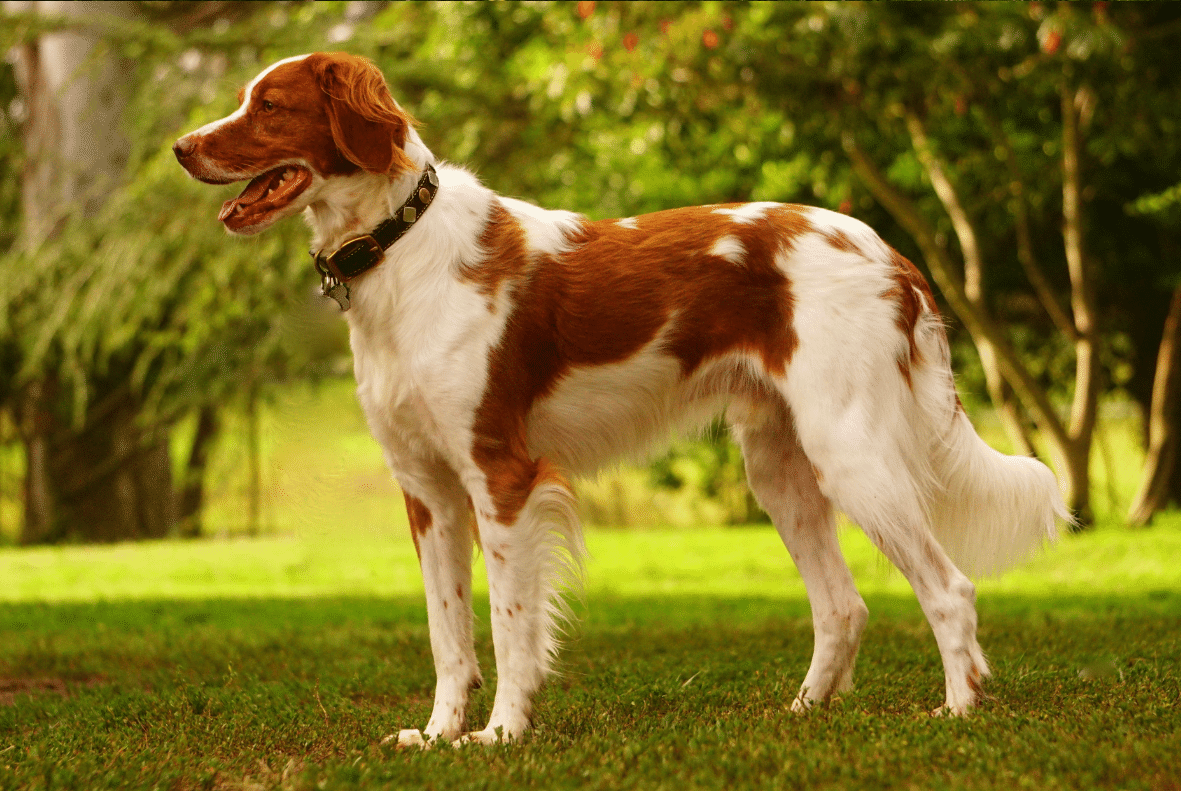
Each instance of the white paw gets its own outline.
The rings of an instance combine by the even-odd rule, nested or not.
[[[798,714],[802,714],[807,712],[818,702],[801,695],[796,697],[791,705],[791,712]]]
[[[469,732],[460,737],[458,744],[473,744],[490,745],[518,741],[521,735],[508,732],[502,727],[489,727],[479,731]]]
[[[414,748],[423,749],[430,749],[432,743],[424,738],[421,731],[417,729],[402,729],[396,735],[392,734],[385,737],[380,744],[384,745],[394,743],[398,749]]]

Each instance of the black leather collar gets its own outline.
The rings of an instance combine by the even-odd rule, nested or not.
[[[336,300],[343,312],[350,308],[348,281],[377,266],[384,258],[385,251],[412,227],[433,201],[439,186],[439,180],[434,167],[428,163],[412,194],[402,206],[370,232],[347,241],[330,254],[311,252],[317,271],[321,274],[321,293]]]

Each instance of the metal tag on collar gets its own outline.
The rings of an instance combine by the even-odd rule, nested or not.
[[[348,311],[351,305],[350,296],[350,290],[347,284],[338,280],[330,274],[326,273],[322,275],[321,289],[322,295],[329,297],[336,301],[342,312]]]
[[[347,311],[351,305],[350,298],[350,291],[347,284],[340,281],[324,267],[319,256],[313,251],[309,251],[316,271],[321,275],[321,296],[330,297],[336,301],[342,312]]]

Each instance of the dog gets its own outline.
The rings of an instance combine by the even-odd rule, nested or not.
[[[178,139],[173,151],[189,175],[209,184],[250,183],[218,215],[230,234],[254,234],[303,211],[324,293],[338,302],[348,322],[359,401],[403,495],[424,581],[437,688],[428,725],[391,736],[401,746],[429,746],[434,739],[491,742],[520,739],[532,724],[532,698],[553,666],[564,586],[580,574],[584,545],[568,476],[587,475],[622,458],[642,456],[676,430],[692,430],[723,412],[744,455],[750,488],[772,519],[805,583],[813,613],[815,653],[792,708],[800,711],[852,687],[853,667],[868,612],[838,547],[834,509],[848,515],[910,582],[935,635],[946,674],[946,713],[964,715],[978,702],[989,669],[976,638],[975,588],[966,574],[996,571],[1039,548],[1068,516],[1053,473],[1036,459],[1001,455],[978,438],[957,397],[944,328],[928,284],[912,264],[852,217],[817,208],[762,202],[699,206],[599,222],[496,195],[464,169],[436,160],[372,62],[348,53],[318,53],[279,60],[244,86],[237,111]],[[472,643],[472,551],[477,540],[486,558],[497,680],[493,709],[485,729],[466,733],[468,693],[483,682]]]

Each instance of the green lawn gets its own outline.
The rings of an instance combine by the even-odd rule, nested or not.
[[[811,656],[810,617],[799,579],[771,529],[624,532],[591,530],[587,588],[563,661],[563,672],[541,695],[535,732],[524,745],[416,754],[378,746],[381,737],[400,727],[422,727],[430,709],[433,673],[414,553],[406,537],[286,538],[0,551],[0,737],[0,788],[557,788],[921,788],[1178,788],[1181,735],[1181,515],[1171,515],[1151,531],[1135,533],[1108,528],[1071,538],[1024,568],[980,585],[981,640],[996,671],[983,708],[967,720],[932,719],[925,713],[941,703],[942,675],[934,642],[912,597],[855,530],[842,539],[872,613],[859,662],[858,690],[831,706],[797,717],[786,710]],[[489,685],[474,697],[473,721],[488,717],[494,678],[485,600],[477,595],[478,644]]]
[[[321,394],[293,392],[264,416],[263,537],[244,538],[242,445],[231,435],[214,460],[209,531],[224,536],[204,541],[0,550],[0,788],[312,789],[393,788],[809,788],[1098,788],[1181,789],[1181,513],[1165,514],[1151,530],[1134,532],[1115,526],[1137,466],[1133,423],[1113,421],[1096,472],[1100,528],[1065,540],[1021,568],[979,584],[980,639],[995,670],[983,707],[964,721],[927,716],[942,701],[942,673],[933,638],[906,584],[854,528],[842,531],[842,545],[871,611],[853,694],[801,717],[787,710],[811,658],[811,623],[802,584],[772,528],[589,530],[586,585],[557,676],[540,695],[536,729],[523,745],[416,753],[379,746],[381,737],[401,727],[424,726],[434,686],[421,584],[401,504],[346,385],[332,382]],[[477,643],[488,686],[475,695],[470,720],[480,726],[490,711],[494,681],[483,569],[476,564]]]

